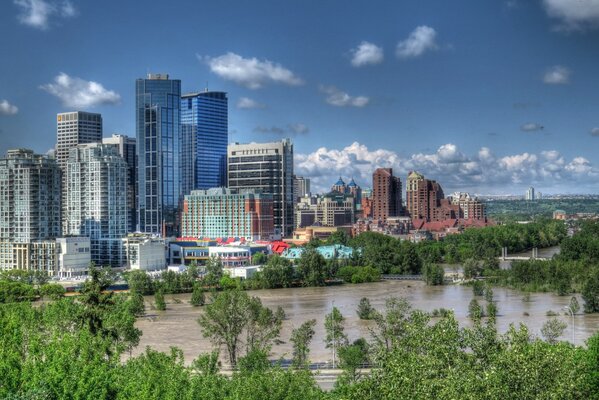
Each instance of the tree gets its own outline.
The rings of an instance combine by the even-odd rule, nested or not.
[[[424,279],[427,285],[443,285],[444,281],[445,273],[443,267],[437,264],[426,262],[423,268],[423,273]]]
[[[252,257],[252,265],[261,265],[265,264],[268,260],[268,256],[263,252],[256,252]]]
[[[212,255],[206,262],[205,269],[206,275],[205,273],[204,280],[207,286],[214,286],[218,285],[223,275],[223,267],[222,263],[220,259]]]
[[[489,319],[494,322],[496,320],[497,312],[497,306],[495,302],[491,301],[487,303],[486,308],[486,313]]]
[[[464,260],[463,267],[463,273],[465,278],[468,279],[474,278],[479,276],[481,272],[481,269],[479,264],[475,259],[471,258]]]
[[[269,258],[267,263],[260,272],[258,278],[263,288],[271,288],[290,287],[293,280],[294,272],[293,268],[291,265],[290,261],[278,255],[274,255]]]
[[[339,355],[340,367],[345,371],[337,382],[339,384],[350,384],[356,382],[360,377],[359,369],[368,362],[369,346],[365,339],[361,338],[353,342],[353,344],[344,346],[339,349]]]
[[[129,294],[129,299],[128,299],[130,311],[133,315],[138,316],[143,316],[145,313],[145,307],[144,298],[142,294],[132,289]]]
[[[205,305],[205,295],[203,290],[201,286],[196,283],[197,284],[194,284],[193,290],[190,302],[194,307],[201,306]]]
[[[472,284],[473,294],[476,296],[482,296],[484,293],[484,285],[482,281],[478,280],[474,280],[474,281]]]
[[[40,296],[44,297],[48,297],[53,300],[57,300],[63,297],[67,290],[61,285],[52,283],[47,283],[40,286],[39,291]]]
[[[83,284],[80,293],[79,300],[84,306],[84,311],[81,315],[82,322],[87,325],[90,331],[94,335],[99,334],[103,336],[108,335],[103,324],[103,315],[106,310],[114,306],[113,292],[106,292],[107,288],[112,284],[113,280],[111,271],[107,269],[98,269],[92,264],[89,270],[89,277]]]
[[[490,303],[491,302],[493,302],[494,293],[493,290],[490,285],[486,285],[485,289],[484,290],[484,296],[486,301]]]
[[[298,328],[297,328],[292,331],[290,340],[293,344],[293,366],[297,368],[305,368],[308,363],[309,346],[315,333],[314,328],[317,320],[313,319],[305,322]]]
[[[347,345],[347,337],[344,331],[344,321],[345,319],[339,310],[335,307],[333,307],[331,312],[325,316],[325,326],[326,336],[325,338],[326,348],[333,348],[333,352],[334,360],[336,357],[336,352],[343,346]]]
[[[304,286],[324,286],[325,282],[325,271],[326,262],[322,255],[312,248],[306,248],[298,261],[298,271],[301,279]]]
[[[372,306],[368,298],[364,297],[362,297],[358,305],[357,312],[357,314],[361,320],[369,320],[373,318],[374,317],[374,313],[376,312]]]
[[[329,245],[337,245],[335,244],[347,246],[349,242],[350,239],[346,232],[342,230],[338,230],[334,232],[327,238],[326,243]]]
[[[142,270],[132,270],[124,275],[127,282],[130,290],[141,294],[142,295],[153,295],[155,290],[153,281],[149,274]]]
[[[584,309],[586,313],[590,313],[599,312],[599,271],[596,267],[588,276],[586,280],[583,285],[581,293],[583,299],[585,303],[584,305]]]
[[[164,296],[162,290],[158,290],[155,294],[155,305],[156,309],[162,311],[166,310],[166,304]]]
[[[474,321],[479,321],[483,316],[483,312],[482,308],[476,299],[472,299],[470,303],[469,302],[468,312],[468,316]]]
[[[260,299],[256,298],[251,298],[244,292],[237,289],[224,291],[216,295],[213,302],[205,307],[205,311],[198,320],[205,338],[209,338],[217,347],[226,346],[228,360],[233,366],[237,364],[237,358],[242,345],[242,338],[245,337],[246,355],[255,350],[268,351],[272,343],[279,335],[281,324],[272,311],[266,307],[262,306]]]
[[[576,296],[572,296],[569,303],[569,306],[573,314],[577,314],[580,309],[580,305],[578,301]]]
[[[541,332],[546,341],[551,344],[556,344],[558,340],[557,340],[563,333],[567,327],[566,323],[556,318],[551,318],[544,323],[541,329]]]

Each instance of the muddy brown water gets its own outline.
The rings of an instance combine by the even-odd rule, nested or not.
[[[332,351],[325,348],[324,315],[329,313],[334,303],[346,318],[345,328],[350,340],[370,336],[368,329],[370,322],[360,320],[355,313],[361,297],[368,297],[375,308],[382,311],[386,299],[393,296],[408,298],[414,308],[429,311],[441,307],[454,310],[457,320],[464,326],[469,326],[468,305],[473,296],[471,287],[458,285],[430,287],[419,281],[384,281],[375,283],[314,288],[297,288],[248,291],[249,295],[259,297],[265,305],[274,309],[280,305],[285,310],[287,318],[284,322],[280,338],[283,343],[273,346],[271,357],[290,359],[292,348],[289,340],[292,329],[311,319],[316,319],[315,336],[310,347],[310,359],[314,362],[324,362],[332,359]],[[148,315],[137,320],[137,326],[143,333],[139,346],[133,350],[133,355],[140,354],[148,346],[156,350],[167,352],[172,345],[184,351],[185,363],[189,363],[201,353],[212,351],[210,340],[203,338],[197,319],[202,312],[202,307],[193,307],[189,304],[190,294],[166,295],[167,311],[161,312],[149,309],[154,297],[146,297],[146,307]],[[542,325],[549,318],[546,314],[549,310],[559,313],[559,317],[569,325],[563,335],[562,340],[572,340],[572,319],[564,314],[563,307],[569,303],[570,296],[559,296],[549,293],[535,293],[530,295],[530,301],[523,301],[523,292],[502,288],[493,288],[498,308],[497,327],[500,332],[505,332],[511,324],[525,323],[532,334],[539,336]],[[580,345],[599,329],[599,314],[579,314],[574,317],[575,344]],[[479,303],[484,304],[484,300],[479,297]],[[178,305],[174,299],[180,299]]]

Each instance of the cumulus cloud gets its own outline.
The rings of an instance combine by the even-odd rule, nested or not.
[[[198,59],[208,65],[211,71],[226,80],[229,80],[251,89],[258,89],[269,83],[280,83],[292,86],[303,85],[303,80],[297,76],[291,71],[280,64],[272,62],[268,60],[260,60],[254,57],[250,58],[245,58],[232,52],[228,53],[217,57],[203,56],[197,55]]]
[[[353,106],[354,107],[364,107],[369,103],[370,99],[365,96],[351,96],[347,93],[333,86],[328,86],[320,85],[320,91],[326,94],[326,102],[334,106],[341,107]]]
[[[543,79],[544,83],[549,84],[568,84],[570,81],[570,76],[571,72],[568,68],[561,66],[555,66],[546,70],[545,75],[544,73]]]
[[[399,42],[396,48],[396,55],[400,58],[413,58],[418,57],[430,50],[434,50],[438,47],[435,41],[436,40],[437,32],[433,28],[426,26],[420,26],[411,32],[408,38]]]
[[[544,129],[544,126],[541,125],[537,123],[526,123],[522,125],[521,124],[520,128],[522,131],[527,132],[534,132],[539,131]]]
[[[5,99],[1,101],[0,102],[0,115],[14,115],[18,113],[18,107],[8,102],[9,101]]]
[[[329,189],[339,176],[353,176],[362,187],[369,187],[372,183],[372,174],[377,167],[392,167],[395,175],[404,180],[409,171],[416,170],[441,183],[447,193],[456,190],[485,191],[489,192],[508,191],[514,187],[527,187],[532,184],[541,187],[558,186],[563,189],[578,189],[577,185],[582,182],[595,185],[599,182],[599,170],[583,157],[574,157],[569,163],[558,151],[550,150],[535,154],[526,152],[519,154],[496,156],[488,147],[483,147],[473,155],[464,154],[455,144],[448,143],[429,153],[417,153],[403,158],[393,151],[381,149],[371,150],[362,144],[355,142],[342,149],[330,149],[322,147],[308,154],[297,154],[295,158],[295,170],[297,174],[311,178],[315,191],[324,191]],[[574,188],[566,188],[565,185],[574,185]]]
[[[40,86],[40,88],[53,95],[59,98],[65,107],[74,108],[86,108],[103,105],[117,104],[120,100],[120,95],[112,90],[107,90],[102,84],[92,81],[87,81],[77,77],[71,77],[65,73],[61,73],[55,77],[54,82]]]
[[[595,137],[599,137],[599,127],[594,127],[592,130],[591,128],[590,135]]]
[[[39,29],[44,30],[48,29],[50,25],[50,20],[52,17],[63,18],[68,18],[76,16],[77,12],[75,8],[71,2],[67,0],[61,1],[37,0],[14,0],[14,4],[19,7],[21,12],[17,16],[19,21],[23,24]]]
[[[543,0],[543,4],[548,15],[553,18],[557,19],[560,23],[555,27],[560,30],[582,30],[588,28],[595,28],[599,27],[599,0]]]
[[[372,43],[366,41],[362,41],[358,47],[351,50],[352,56],[351,64],[355,67],[361,67],[361,66],[378,64],[382,62],[384,58],[384,53],[382,48]]]
[[[241,97],[238,101],[237,104],[237,108],[244,109],[254,109],[265,108],[265,105],[258,102],[250,98],[245,97]]]
[[[292,136],[306,134],[309,132],[309,127],[302,123],[292,123],[294,124],[289,124],[284,127],[276,126],[267,127],[263,126],[258,126],[254,128],[254,132],[260,133],[271,134],[282,136]]]

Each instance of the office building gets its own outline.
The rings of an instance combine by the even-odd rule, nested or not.
[[[193,190],[226,186],[226,164],[228,137],[228,100],[226,92],[207,91],[188,94],[181,96],[181,170],[182,190],[183,196],[188,194]]]
[[[56,239],[56,259],[58,276],[68,278],[86,275],[89,271],[89,267],[91,262],[91,248],[90,239],[87,237],[62,237]]]
[[[372,201],[372,214],[374,219],[379,220],[385,220],[389,217],[401,216],[402,212],[402,189],[401,180],[397,177],[393,176],[392,168],[377,168],[373,174]]]
[[[311,226],[324,226],[331,227],[348,225],[352,225],[355,220],[355,198],[351,195],[334,191],[324,196],[314,196],[301,198],[295,209],[296,228],[301,228]]]
[[[127,189],[128,165],[118,153],[114,146],[97,143],[76,146],[78,147],[71,149],[66,171],[67,195],[66,235],[89,236],[91,244],[91,260],[101,266],[121,267],[123,261],[121,238],[127,235],[129,221],[128,216]]]
[[[290,139],[285,139],[279,142],[242,144],[236,143],[228,145],[228,187],[232,189],[253,189],[260,193],[272,195],[273,201],[275,234],[289,236],[293,233],[294,220],[293,167],[293,145]]]
[[[206,190],[195,190],[189,195],[185,196],[182,218],[182,236],[186,238],[241,238],[252,241],[259,240],[272,240],[274,236],[273,202],[272,195],[256,193],[253,191],[222,188],[213,188]]]
[[[297,202],[302,198],[311,194],[310,184],[310,180],[311,179],[299,176],[294,176],[294,201]]]
[[[181,86],[180,80],[171,80],[167,74],[148,74],[147,79],[136,79],[136,144],[138,172],[137,176],[138,218],[139,230],[144,233],[159,234],[164,237],[177,236],[179,229],[178,224],[179,206],[182,201],[180,181],[180,126]]]
[[[110,137],[102,138],[102,143],[108,145],[114,146],[119,155],[124,159],[127,164],[128,171],[127,176],[127,193],[128,215],[128,232],[133,232],[137,229],[136,195],[137,191],[136,178],[137,169],[136,148],[136,139],[125,135],[118,134],[114,134]]]
[[[0,159],[0,269],[20,269],[45,271],[50,274],[55,274],[54,249],[54,239],[61,234],[61,175],[59,167],[55,160],[38,154],[26,149],[8,150],[5,158]]]
[[[530,186],[532,187],[529,187],[525,194],[525,200],[529,201],[533,201],[536,200],[534,187]]]

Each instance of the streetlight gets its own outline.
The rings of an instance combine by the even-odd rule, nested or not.
[[[571,307],[568,305],[569,306],[564,306],[563,309],[568,311],[570,313],[572,321],[572,344],[575,345],[575,326],[574,313]]]

